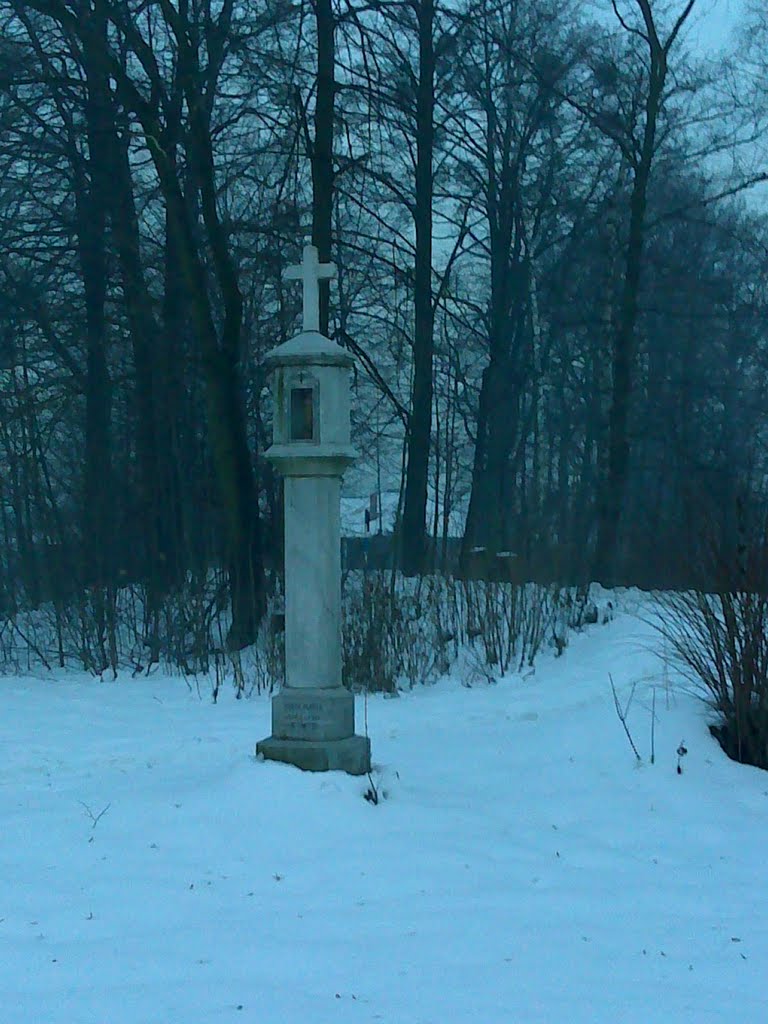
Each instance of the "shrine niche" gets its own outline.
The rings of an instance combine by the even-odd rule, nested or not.
[[[298,380],[289,382],[289,388],[290,400],[288,404],[289,425],[287,432],[287,437],[290,442],[320,442],[318,416],[319,409],[318,398],[318,382],[302,374]]]

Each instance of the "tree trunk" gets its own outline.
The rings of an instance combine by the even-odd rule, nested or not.
[[[427,558],[426,511],[433,400],[434,314],[432,287],[432,237],[435,63],[433,37],[434,8],[433,0],[421,0],[417,8],[419,39],[419,66],[416,101],[416,150],[414,218],[415,232],[413,373],[413,384],[407,446],[407,469],[402,527],[402,568],[406,574],[417,574],[425,570]]]
[[[649,184],[655,152],[658,119],[662,106],[668,66],[668,54],[695,5],[696,0],[687,0],[664,44],[659,37],[650,0],[635,0],[646,29],[641,35],[649,48],[649,82],[644,107],[645,121],[639,151],[633,160],[634,172],[622,294],[614,340],[612,367],[613,375],[608,437],[608,468],[601,505],[594,569],[594,578],[608,586],[618,581],[619,528],[626,489],[630,455],[629,423],[636,355],[636,330],[646,225],[645,220]],[[634,153],[634,139],[627,151]]]
[[[82,554],[86,585],[90,588],[96,634],[94,642],[99,656],[92,666],[99,673],[109,666],[116,672],[116,639],[114,613],[117,576],[115,533],[115,493],[112,462],[112,390],[107,357],[107,330],[105,307],[108,278],[106,247],[106,231],[111,183],[109,143],[113,128],[108,76],[103,65],[84,49],[83,62],[86,79],[85,113],[88,154],[87,177],[79,166],[75,166],[75,199],[79,258],[84,288],[86,324],[85,439],[82,533]],[[106,18],[98,11],[87,16],[94,38],[106,41]]]
[[[232,620],[227,644],[236,650],[252,642],[265,607],[266,593],[261,530],[254,470],[248,443],[240,370],[243,301],[227,231],[219,216],[209,112],[203,102],[197,58],[182,30],[178,32],[180,80],[184,89],[189,119],[186,146],[200,200],[200,207],[212,268],[223,314],[221,328],[217,331],[206,271],[200,257],[177,175],[165,155],[156,147],[152,150],[179,233],[181,262],[192,301],[193,318],[200,340],[207,401],[209,438],[224,511],[232,609]]]
[[[510,457],[514,444],[517,419],[517,406],[514,390],[511,386],[513,375],[511,360],[506,355],[493,357],[483,373],[478,412],[477,433],[470,499],[462,548],[462,560],[465,564],[475,548],[484,549],[486,559],[493,559],[498,552],[509,549],[511,542],[509,513],[512,503]]]
[[[617,581],[617,564],[619,527],[626,488],[630,457],[629,420],[637,342],[636,331],[640,285],[645,235],[645,217],[657,122],[664,80],[663,73],[652,71],[642,149],[634,177],[630,203],[630,218],[625,254],[625,271],[612,357],[612,385],[608,427],[608,466],[600,517],[594,577],[608,587]]]
[[[127,141],[115,132],[111,141],[113,156],[112,217],[113,233],[120,263],[124,297],[134,357],[137,422],[136,444],[140,469],[141,504],[145,535],[145,564],[142,568],[147,583],[150,605],[154,606],[168,586],[179,578],[181,566],[176,525],[178,492],[168,487],[168,478],[174,474],[170,425],[158,409],[158,371],[159,355],[164,343],[160,327],[154,314],[141,260],[138,219],[135,207]],[[167,408],[168,397],[162,387]]]
[[[469,506],[462,548],[462,560],[464,564],[474,548],[482,548],[489,563],[499,551],[509,550],[513,543],[511,528],[515,472],[511,459],[519,429],[522,378],[521,349],[527,314],[528,291],[525,261],[521,259],[519,238],[513,238],[510,198],[503,205],[509,208],[492,229],[491,260],[490,361],[483,373],[479,401],[476,444]]]
[[[107,285],[106,226],[111,183],[110,174],[109,140],[112,129],[108,78],[99,62],[91,60],[85,50],[86,95],[85,109],[88,152],[87,179],[79,168],[75,167],[75,193],[79,258],[84,288],[86,327],[85,450],[83,500],[83,560],[86,584],[99,588],[114,583],[114,490],[112,484],[111,419],[111,386],[107,358],[107,333],[105,306]],[[106,22],[102,15],[94,14],[93,30],[100,39],[106,38]]]
[[[334,174],[333,165],[333,141],[335,86],[335,23],[331,0],[314,0],[315,5],[317,36],[317,73],[314,127],[314,140],[311,157],[313,191],[312,214],[312,241],[318,250],[319,258],[323,263],[331,260]],[[329,280],[319,282],[320,318],[320,332],[327,336],[329,327]]]

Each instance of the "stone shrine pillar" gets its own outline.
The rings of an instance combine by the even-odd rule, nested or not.
[[[271,371],[274,406],[273,444],[265,454],[284,478],[285,550],[285,635],[286,679],[281,692],[272,699],[272,735],[256,744],[257,755],[316,771],[339,769],[358,776],[370,770],[370,741],[354,731],[354,695],[342,686],[340,525],[340,496],[342,475],[357,455],[350,443],[349,371],[354,361],[347,351],[319,333],[319,280],[334,276],[334,264],[319,264],[317,248],[309,244],[304,247],[302,265],[287,269],[285,278],[303,280],[303,332],[270,352],[264,361]]]

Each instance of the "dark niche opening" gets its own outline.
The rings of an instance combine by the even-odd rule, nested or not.
[[[313,388],[300,387],[291,389],[290,414],[290,441],[315,441],[314,418],[314,401],[315,393]]]

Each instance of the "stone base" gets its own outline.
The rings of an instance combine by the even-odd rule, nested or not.
[[[266,759],[288,763],[307,771],[323,771],[338,770],[353,775],[363,775],[370,771],[371,763],[370,740],[365,737],[354,735],[344,739],[336,740],[309,740],[279,739],[272,736],[256,744],[256,754]]]
[[[354,695],[339,685],[328,689],[285,686],[272,700],[272,735],[257,744],[256,753],[267,759],[293,764],[303,770],[316,771],[341,770],[353,775],[362,775],[371,770],[370,740],[354,734]]]

